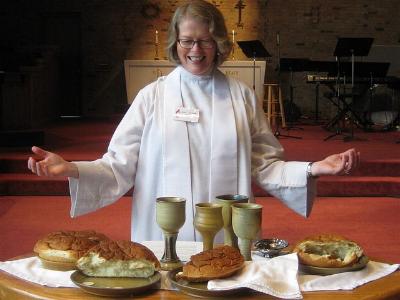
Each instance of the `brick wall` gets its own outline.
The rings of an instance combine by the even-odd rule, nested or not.
[[[162,49],[165,40],[170,17],[177,6],[185,1],[179,0],[160,0],[144,1],[118,0],[108,1],[104,0],[14,1],[8,0],[7,4],[0,12],[0,32],[4,37],[2,43],[18,46],[43,42],[42,15],[72,13],[80,15],[81,45],[81,75],[82,114],[105,115],[119,110],[126,104],[126,97],[123,64],[124,59],[154,59],[155,30],[159,30],[160,54],[162,59],[165,55]],[[278,76],[277,68],[278,60],[277,33],[279,32],[280,56],[292,58],[308,58],[316,60],[334,60],[333,53],[338,37],[371,37],[375,39],[373,44],[400,46],[400,1],[394,0],[373,1],[369,0],[340,0],[334,1],[312,0],[252,0],[242,1],[245,6],[242,10],[241,20],[242,24],[237,24],[239,20],[239,10],[235,7],[238,1],[216,0],[212,1],[224,14],[229,32],[233,29],[237,33],[236,40],[260,39],[272,56],[267,62],[267,80],[276,80]],[[286,72],[280,72],[285,99],[289,98],[289,84],[293,86],[294,95],[293,100],[300,108],[303,115],[314,117],[314,86],[305,83],[305,73],[294,73],[292,77]],[[320,116],[327,119],[334,114],[336,110],[329,101],[320,96]],[[247,59],[240,50],[236,48],[235,55],[236,60]],[[326,87],[321,87],[321,95],[326,91]]]

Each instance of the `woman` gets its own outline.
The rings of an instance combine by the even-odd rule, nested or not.
[[[262,108],[257,106],[257,100],[254,91],[236,79],[226,77],[217,68],[229,55],[231,46],[222,14],[211,4],[205,1],[194,1],[183,5],[177,9],[170,24],[168,46],[169,58],[178,65],[174,71],[142,89],[138,94],[113,135],[107,153],[100,159],[90,162],[68,162],[55,154],[36,147],[31,149],[39,158],[28,158],[29,169],[40,176],[68,176],[72,201],[71,216],[78,216],[108,205],[120,198],[134,185],[134,198],[132,212],[132,241],[162,240],[162,233],[155,223],[155,199],[161,196],[180,196],[186,198],[186,221],[178,236],[181,240],[200,240],[193,227],[194,205],[199,202],[207,202],[222,194],[247,194],[253,202],[251,185],[252,179],[270,193],[279,198],[292,209],[306,217],[310,213],[315,193],[315,177],[321,175],[335,175],[347,173],[356,168],[359,162],[359,154],[353,149],[333,155],[315,163],[283,161],[283,149],[268,127]]]

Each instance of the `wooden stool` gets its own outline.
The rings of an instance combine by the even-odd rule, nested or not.
[[[282,92],[279,84],[275,83],[268,83],[263,85],[267,88],[266,92],[267,98],[265,103],[267,107],[266,112],[269,125],[275,127],[278,121],[277,119],[280,118],[281,122],[282,128],[285,128],[286,126],[285,116],[282,96]],[[265,110],[265,105],[264,108]]]

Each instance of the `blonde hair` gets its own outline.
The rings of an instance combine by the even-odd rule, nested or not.
[[[167,48],[168,57],[170,61],[179,64],[180,62],[177,52],[177,41],[179,34],[179,24],[184,18],[189,17],[204,23],[208,25],[210,35],[217,45],[217,53],[215,62],[217,66],[221,65],[229,55],[232,49],[232,43],[229,38],[223,15],[215,6],[208,2],[201,0],[193,0],[177,8],[171,20],[168,32]]]

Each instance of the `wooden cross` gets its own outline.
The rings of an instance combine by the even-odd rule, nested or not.
[[[242,17],[242,9],[246,8],[245,7],[245,6],[242,0],[239,0],[235,6],[235,9],[238,9],[238,22],[236,23],[238,27],[239,27],[243,28],[244,24],[243,24],[241,19]]]

